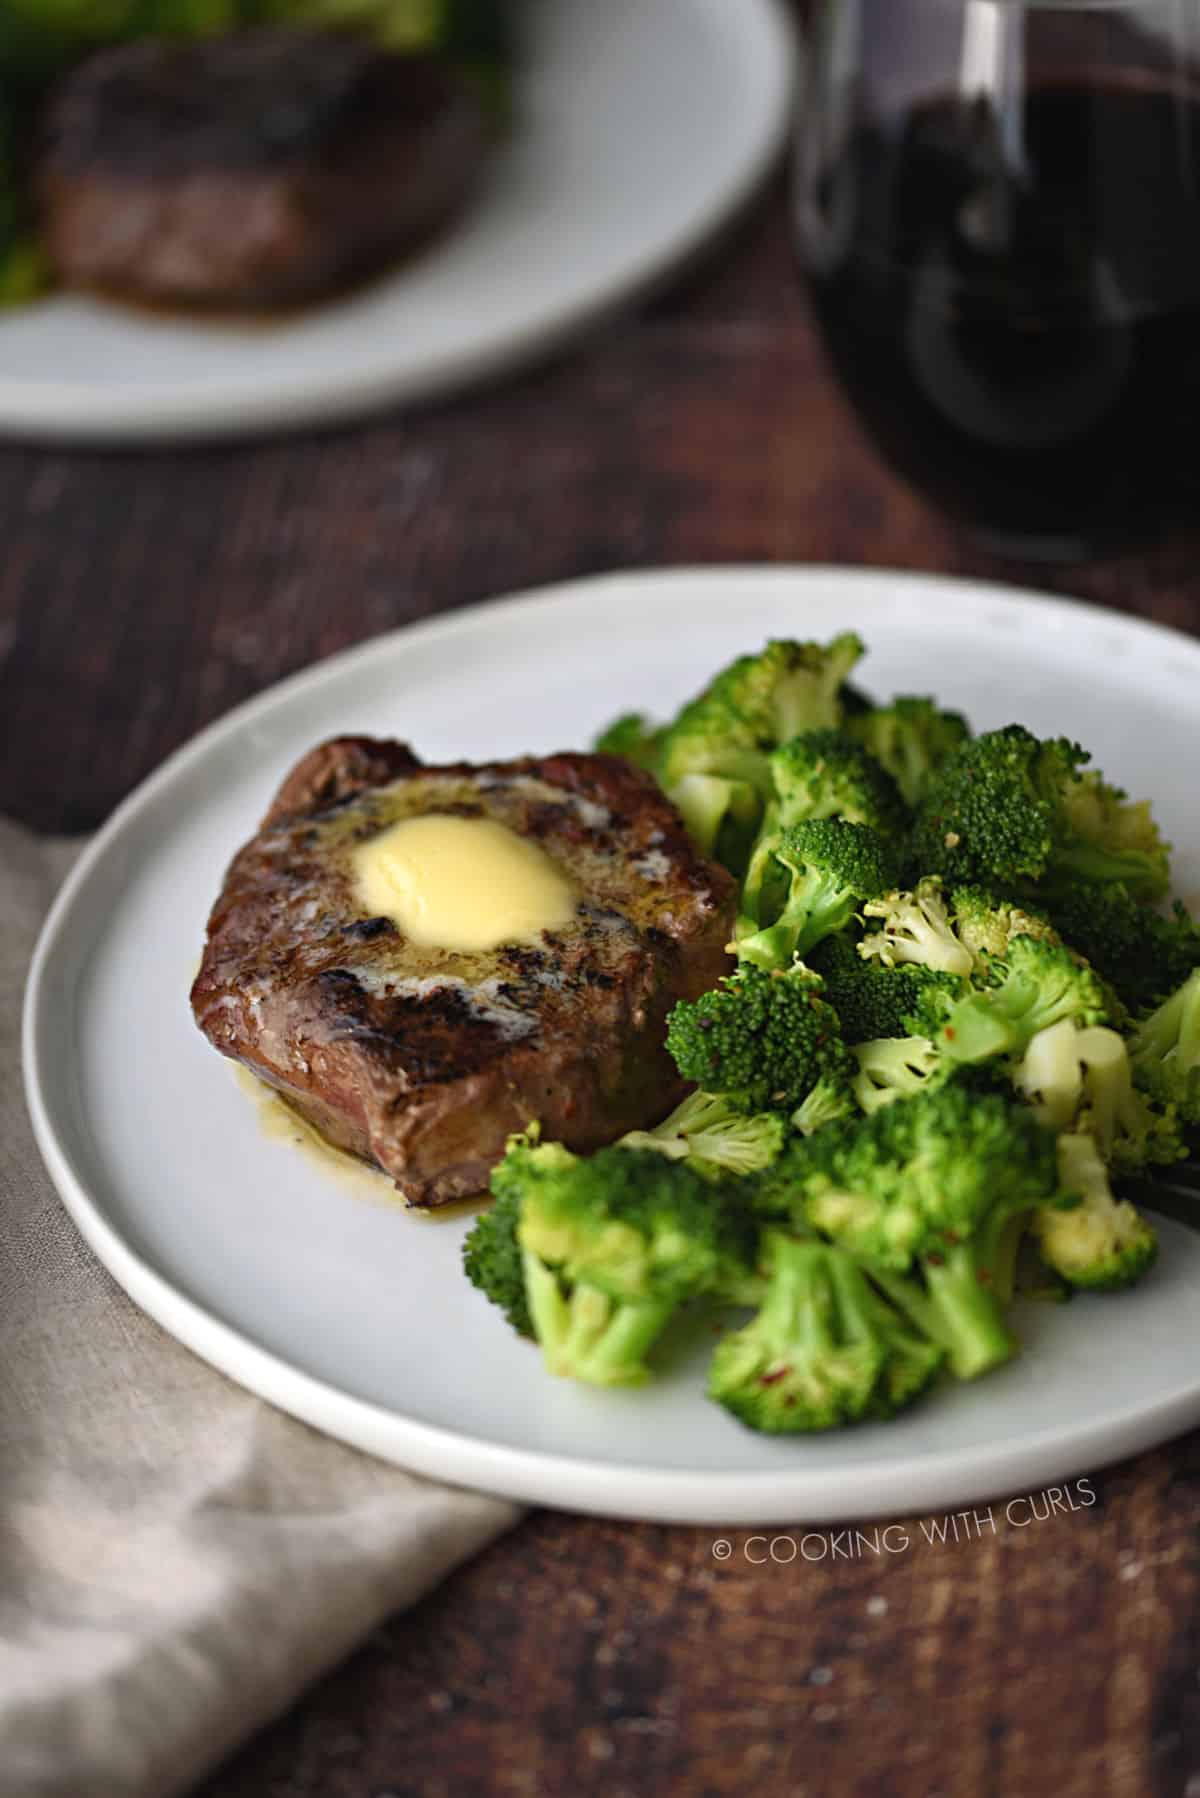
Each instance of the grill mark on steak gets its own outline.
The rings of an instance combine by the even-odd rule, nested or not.
[[[286,778],[257,835],[236,855],[210,919],[207,947],[191,998],[197,1021],[216,1047],[258,1071],[338,1144],[379,1163],[413,1203],[431,1204],[481,1189],[509,1134],[538,1118],[546,1134],[584,1152],[663,1116],[684,1089],[663,1047],[666,1014],[676,999],[696,997],[727,971],[735,889],[727,874],[697,857],[678,817],[649,777],[612,757],[579,755],[425,769],[403,745],[345,737],[315,749]],[[480,956],[417,948],[386,919],[362,917],[354,895],[350,859],[355,844],[408,816],[461,812],[465,806],[536,839],[573,880],[580,897],[572,925]],[[654,878],[636,871],[650,853],[656,858]]]

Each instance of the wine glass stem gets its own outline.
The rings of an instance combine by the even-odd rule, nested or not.
[[[985,99],[997,121],[999,144],[1007,164],[1015,174],[1026,170],[1024,139],[1024,53],[1022,9],[999,0],[967,0],[959,76],[960,95],[966,100]]]

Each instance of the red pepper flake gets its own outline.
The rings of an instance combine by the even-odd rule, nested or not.
[[[763,1386],[770,1386],[785,1378],[792,1371],[789,1365],[784,1366],[761,1376],[758,1383]]]

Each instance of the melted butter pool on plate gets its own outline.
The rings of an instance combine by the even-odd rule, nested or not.
[[[261,1132],[272,1140],[289,1143],[320,1168],[322,1175],[334,1178],[343,1189],[364,1202],[403,1212],[410,1217],[430,1221],[447,1221],[474,1215],[488,1204],[487,1194],[474,1195],[429,1209],[410,1206],[383,1171],[332,1144],[279,1093],[239,1063],[229,1063],[236,1082],[253,1104]]]

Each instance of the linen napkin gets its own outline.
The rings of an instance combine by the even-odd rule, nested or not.
[[[0,821],[0,1794],[7,1798],[167,1798],[186,1789],[251,1731],[277,1714],[389,1613],[416,1600],[452,1568],[518,1519],[518,1507],[409,1475],[318,1435],[241,1390],[182,1348],[132,1305],[80,1240],[42,1166],[26,1116],[19,1070],[19,1014],[24,979],[39,923],[78,845],[42,842]]]

